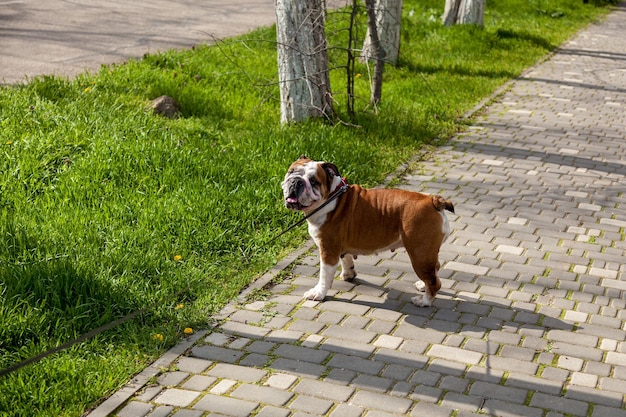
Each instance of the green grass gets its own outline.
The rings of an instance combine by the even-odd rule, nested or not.
[[[274,29],[262,29],[214,47],[158,54],[69,80],[57,77],[40,77],[25,84],[0,88],[0,370],[142,308],[139,318],[0,379],[0,415],[76,416],[98,403],[180,338],[185,327],[206,328],[212,315],[281,257],[300,244],[306,232],[304,227],[267,245],[268,241],[296,218],[282,207],[280,182],[289,163],[301,154],[335,162],[350,181],[372,186],[425,147],[444,141],[464,126],[457,119],[486,96],[568,38],[577,30],[604,13],[604,8],[567,0],[507,0],[488,2],[484,29],[469,27],[443,28],[439,22],[443,0],[405,0],[401,59],[397,68],[386,67],[382,101],[374,115],[368,107],[368,68],[359,66],[356,126],[314,122],[293,126],[279,126]],[[165,93],[180,102],[182,117],[171,121],[145,111],[150,100]],[[327,20],[331,46],[345,45],[346,14],[332,13]],[[331,72],[338,112],[345,122],[345,73],[340,68]],[[345,65],[345,53],[336,48],[331,54],[332,66]],[[364,34],[364,14],[360,15],[360,34]]]

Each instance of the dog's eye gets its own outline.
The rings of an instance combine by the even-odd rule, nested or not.
[[[319,184],[319,182],[315,179],[317,178],[312,177],[311,176],[310,181],[311,186],[315,186]]]

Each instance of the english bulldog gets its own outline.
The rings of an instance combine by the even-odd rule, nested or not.
[[[404,247],[411,261],[412,267],[421,281],[415,282],[418,294],[411,299],[412,303],[421,307],[430,306],[442,283],[437,275],[440,265],[438,258],[440,247],[450,234],[449,223],[444,210],[454,213],[454,207],[451,201],[440,196],[396,189],[368,189],[355,185],[348,185],[339,173],[338,169],[333,163],[314,161],[303,155],[290,166],[282,183],[285,204],[288,209],[302,212],[306,215],[309,233],[319,249],[321,267],[318,284],[304,293],[304,298],[312,300],[323,300],[331,287],[337,267],[342,264],[341,278],[348,281],[356,277],[354,262],[355,256]]]

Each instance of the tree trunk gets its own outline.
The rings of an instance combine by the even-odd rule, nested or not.
[[[474,24],[480,26],[484,26],[484,18],[485,0],[446,0],[444,11],[443,20],[444,25],[449,26],[456,24]]]
[[[328,65],[328,60],[324,24],[325,12],[322,0],[276,0],[278,67],[280,89],[281,111],[281,123],[300,122],[312,117],[324,117],[329,119],[333,118],[333,112]]]
[[[382,94],[382,89],[385,53],[378,36],[378,31],[376,21],[375,0],[365,0],[368,17],[368,30],[369,30],[372,42],[373,59],[375,60],[374,75],[372,82],[370,102],[375,106],[380,102]]]
[[[381,46],[385,53],[384,59],[388,63],[396,66],[400,47],[401,23],[401,19],[403,0],[376,0],[375,9],[376,23],[377,33]],[[376,55],[374,50],[372,34],[368,26],[362,52],[362,60],[372,60]]]

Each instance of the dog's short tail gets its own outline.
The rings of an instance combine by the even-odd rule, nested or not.
[[[452,202],[448,199],[446,199],[439,195],[433,195],[432,197],[432,201],[434,206],[438,211],[447,210],[453,213],[454,213],[454,206]]]

